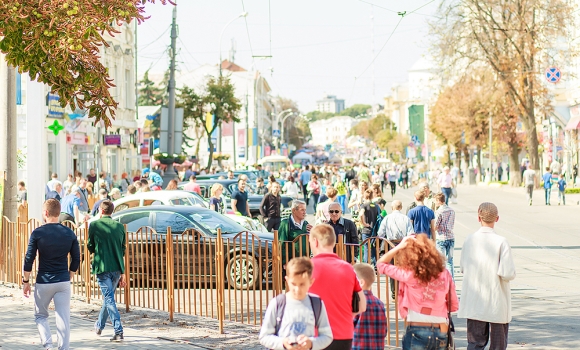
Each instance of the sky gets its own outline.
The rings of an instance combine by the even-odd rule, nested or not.
[[[393,85],[407,81],[407,71],[422,56],[427,55],[429,50],[428,21],[433,19],[439,1],[430,0],[232,0],[177,0],[178,48],[178,68],[183,71],[192,70],[204,64],[218,64],[220,56],[220,35],[223,30],[222,59],[228,58],[233,39],[235,43],[235,63],[248,70],[255,69],[261,71],[271,86],[273,96],[281,96],[296,101],[302,113],[316,110],[316,101],[328,94],[344,99],[347,107],[359,103],[371,104],[378,103],[383,104],[383,98],[390,94]],[[159,4],[147,4],[146,11],[150,18],[138,27],[138,72],[139,78],[148,69],[153,73],[163,73],[169,65],[167,50],[170,43],[170,27],[173,6]],[[248,17],[234,19],[245,11]],[[273,56],[270,58],[256,58],[251,56]],[[374,26],[374,56],[373,51],[373,22]],[[396,12],[407,12],[404,17]]]

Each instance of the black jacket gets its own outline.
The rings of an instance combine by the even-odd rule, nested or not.
[[[353,261],[353,252],[355,258],[358,254],[359,248],[360,241],[359,243],[358,231],[356,226],[354,222],[348,219],[342,217],[334,224],[330,219],[327,223],[332,226],[334,230],[337,237],[337,243],[338,241],[338,235],[343,235],[344,243],[346,247],[347,254],[346,255],[348,263]]]
[[[281,208],[281,196],[279,195],[275,196],[271,193],[267,193],[264,197],[262,201],[259,209],[261,214],[264,218],[281,218],[280,206]]]

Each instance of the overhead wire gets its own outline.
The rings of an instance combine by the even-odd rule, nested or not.
[[[181,37],[178,37],[178,40],[181,42],[182,46],[185,50],[192,58],[195,62],[196,63],[200,66],[202,65],[191,53],[187,48],[187,47],[183,41],[182,42]]]
[[[252,45],[250,35],[247,19],[247,16],[244,17],[244,18],[246,30],[248,38],[249,46],[250,46],[250,50],[252,57],[252,62],[254,59],[254,57]],[[243,11],[246,12],[244,2],[244,0],[241,0],[242,6]]]
[[[158,37],[144,46],[139,48],[139,52],[140,51],[144,50],[151,45],[156,42],[164,36],[170,28],[170,27],[171,26],[167,27],[163,33]]]

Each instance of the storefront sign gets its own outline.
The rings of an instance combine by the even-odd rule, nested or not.
[[[49,93],[47,97],[48,115],[49,117],[54,118],[63,118],[64,114],[64,107],[63,109],[60,105],[59,99],[60,100],[59,96],[55,94]]]
[[[86,145],[89,143],[89,139],[87,135],[86,134],[74,133],[68,133],[66,134],[67,142],[68,144],[79,145]]]
[[[104,145],[107,146],[120,146],[121,144],[121,135],[104,135]]]

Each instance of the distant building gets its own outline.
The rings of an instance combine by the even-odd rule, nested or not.
[[[311,144],[323,146],[329,144],[340,144],[345,143],[349,132],[359,121],[349,116],[338,116],[328,119],[320,120],[310,123],[311,134],[315,136],[311,140]]]
[[[337,99],[335,95],[327,95],[321,100],[317,100],[317,110],[321,112],[339,113],[345,109],[345,104],[344,99]]]

